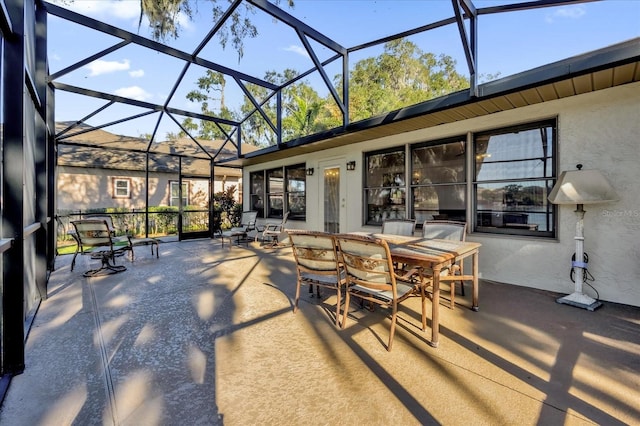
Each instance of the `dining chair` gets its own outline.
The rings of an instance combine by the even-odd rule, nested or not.
[[[395,273],[392,259],[387,242],[379,238],[348,234],[338,234],[336,239],[341,257],[346,271],[347,285],[342,327],[345,327],[351,295],[373,303],[391,309],[391,322],[387,350],[391,352],[395,331],[399,304],[419,292],[422,299],[422,330],[425,331],[426,317],[426,298],[423,286],[399,276]]]
[[[413,236],[416,226],[416,221],[411,219],[387,219],[383,221],[381,233],[384,234],[389,234],[405,236]]]
[[[115,255],[123,251],[114,249],[114,241],[112,236],[112,232],[106,220],[92,219],[85,219],[71,222],[75,230],[75,237],[77,241],[77,247],[71,263],[71,271],[73,271],[75,265],[75,261],[78,254],[89,254],[93,258],[100,259],[102,263],[100,268],[87,271],[82,276],[89,277],[99,275],[104,271],[107,275],[125,271],[127,267],[120,265],[115,265]]]
[[[309,293],[313,294],[313,285],[319,294],[319,287],[328,288],[336,292],[337,297],[335,318],[336,326],[340,326],[340,310],[342,299],[342,291],[346,284],[346,276],[344,268],[340,263],[335,238],[333,234],[322,232],[299,230],[287,230],[296,264],[297,276],[296,293],[294,307],[294,314],[298,309],[301,285],[309,285]]]
[[[446,220],[428,220],[423,223],[422,230],[422,235],[424,238],[437,239],[443,239],[459,241],[465,241],[467,224],[465,222]],[[450,286],[450,308],[453,309],[455,305],[455,299],[456,281],[460,283],[461,295],[464,296],[464,282],[456,279],[456,275],[463,275],[463,262],[458,262],[450,267],[442,270],[440,276],[440,282],[449,282]],[[428,271],[423,271],[423,277],[429,279],[429,275]]]
[[[413,236],[416,227],[416,223],[415,219],[386,219],[383,221],[381,233],[383,234],[387,234],[403,236]],[[394,262],[395,271],[399,274],[404,274],[406,271],[406,265],[400,264]]]

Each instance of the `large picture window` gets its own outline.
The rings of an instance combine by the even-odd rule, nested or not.
[[[472,152],[468,153],[467,136],[415,144],[407,152],[405,146],[365,154],[366,168],[364,195],[366,201],[365,224],[378,226],[386,219],[413,217],[419,227],[426,219],[467,221],[468,209],[474,220],[474,232],[535,236],[554,238],[556,233],[556,207],[547,201],[547,197],[555,181],[556,119],[500,129],[474,134]],[[473,158],[473,170],[467,171],[468,157]],[[473,193],[473,203],[466,202],[468,193]],[[406,152],[410,155],[410,163],[405,160]],[[467,176],[471,176],[473,180],[468,182]]]
[[[289,218],[295,220],[306,220],[306,173],[305,164],[294,165],[250,173],[250,197],[251,209],[258,211],[258,217],[282,218],[285,211],[291,212]]]
[[[422,224],[426,220],[447,220],[466,221],[466,144],[464,136],[446,141],[431,142],[414,146],[411,151],[411,184],[412,214],[418,224]]]
[[[555,237],[555,222],[556,208],[547,199],[555,181],[555,165],[554,158],[556,142],[556,121],[552,121],[498,130],[474,135],[475,173],[474,191],[475,199],[476,232]]]

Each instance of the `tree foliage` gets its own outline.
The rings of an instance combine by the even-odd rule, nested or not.
[[[413,43],[404,39],[398,39],[385,43],[383,52],[380,56],[364,59],[355,64],[350,76],[350,121],[357,121],[415,104],[469,87],[469,80],[455,71],[456,61],[448,55],[436,56],[432,53],[425,53]]]
[[[200,104],[201,112],[205,115],[231,120],[236,120],[235,114],[230,109],[226,107],[224,94],[226,83],[223,73],[210,70],[207,70],[204,76],[200,77],[196,82],[198,89],[190,91],[186,96],[189,101]],[[197,123],[190,118],[186,118],[182,123],[183,127],[189,131],[197,131],[198,137],[211,140],[225,138],[225,133],[229,133],[232,129],[228,128],[228,126],[209,121],[201,121]]]
[[[141,12],[139,20],[139,28],[142,24],[143,18],[147,18],[152,32],[152,37],[156,40],[165,41],[171,38],[178,38],[180,31],[180,16],[182,15],[192,21],[194,14],[193,4],[198,5],[198,0],[140,0]],[[250,19],[250,15],[255,14],[255,7],[244,2],[232,13],[227,25],[223,26],[218,33],[219,40],[224,49],[231,40],[231,44],[238,53],[240,59],[243,55],[244,41],[246,37],[253,38],[258,35],[257,29]],[[231,2],[222,0],[208,0],[211,5],[214,25],[224,15]],[[294,0],[286,0],[289,7],[294,7]],[[282,0],[272,0],[277,6]]]
[[[456,61],[449,56],[425,53],[413,43],[403,38],[385,43],[382,55],[361,60],[353,66],[349,76],[350,84],[350,121],[354,122],[412,105],[469,87],[469,80],[456,71]],[[331,94],[322,97],[307,80],[303,79],[290,83],[299,75],[296,70],[286,68],[283,72],[269,71],[265,73],[264,80],[281,87],[282,105],[282,137],[284,141],[302,137],[342,125],[342,113]],[[276,134],[270,124],[276,125],[277,112],[274,92],[256,84],[247,84],[247,88],[263,112],[259,113],[255,104],[246,96],[238,114],[231,112],[224,105],[225,80],[223,74],[207,71],[206,75],[198,80],[199,91],[193,91],[187,96],[190,100],[201,103],[202,113],[211,114],[210,102],[214,99],[210,94],[215,91],[220,100],[220,115],[226,111],[226,118],[234,117],[243,121],[242,133],[244,142],[259,146],[275,145]],[[199,137],[205,138],[218,135],[201,127]],[[334,78],[334,87],[341,87],[343,78],[340,74]]]

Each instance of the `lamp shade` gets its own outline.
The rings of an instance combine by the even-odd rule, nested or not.
[[[579,165],[578,170],[568,171],[563,171],[553,188],[548,198],[551,203],[556,204],[591,204],[608,202],[618,200],[618,196],[613,188],[604,176],[597,170],[581,170]]]

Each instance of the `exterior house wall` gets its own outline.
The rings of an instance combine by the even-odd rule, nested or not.
[[[58,210],[85,210],[89,208],[120,207],[130,209],[144,209],[146,200],[145,185],[145,173],[136,171],[105,169],[76,167],[70,166],[58,166],[56,183],[57,187],[56,198]],[[170,181],[178,181],[178,174],[159,173],[149,172],[149,206],[170,206]],[[206,180],[199,180],[185,179],[189,183],[189,203],[202,205],[203,196],[207,195],[208,187]],[[234,176],[225,176],[224,181],[217,175],[214,184],[214,193],[219,192],[231,186],[237,186],[236,197],[240,194],[241,179]],[[130,180],[130,198],[114,198],[113,178],[125,178]]]
[[[344,217],[340,231],[376,231],[380,228],[363,225],[363,160],[365,152],[396,146],[456,136],[557,117],[558,121],[558,147],[557,156],[558,172],[574,168],[579,162],[587,169],[599,169],[609,180],[618,193],[620,201],[585,206],[585,250],[589,255],[588,271],[596,278],[591,284],[597,289],[601,300],[640,306],[640,186],[638,182],[640,175],[640,82],[476,118],[342,147],[246,167],[243,174],[247,183],[249,172],[303,162],[317,171],[307,178],[307,222],[289,222],[288,228],[323,230],[320,212],[324,202],[319,197],[323,174],[320,167],[328,161],[343,165],[352,160],[357,162],[356,171],[344,171]],[[479,259],[480,276],[485,279],[517,285],[565,293],[573,292],[574,286],[569,277],[572,256],[575,251],[576,206],[559,206],[557,239],[548,239],[471,233],[466,239],[482,243]],[[249,190],[245,187],[245,203],[249,202]],[[584,291],[593,296],[593,291],[585,284]]]

